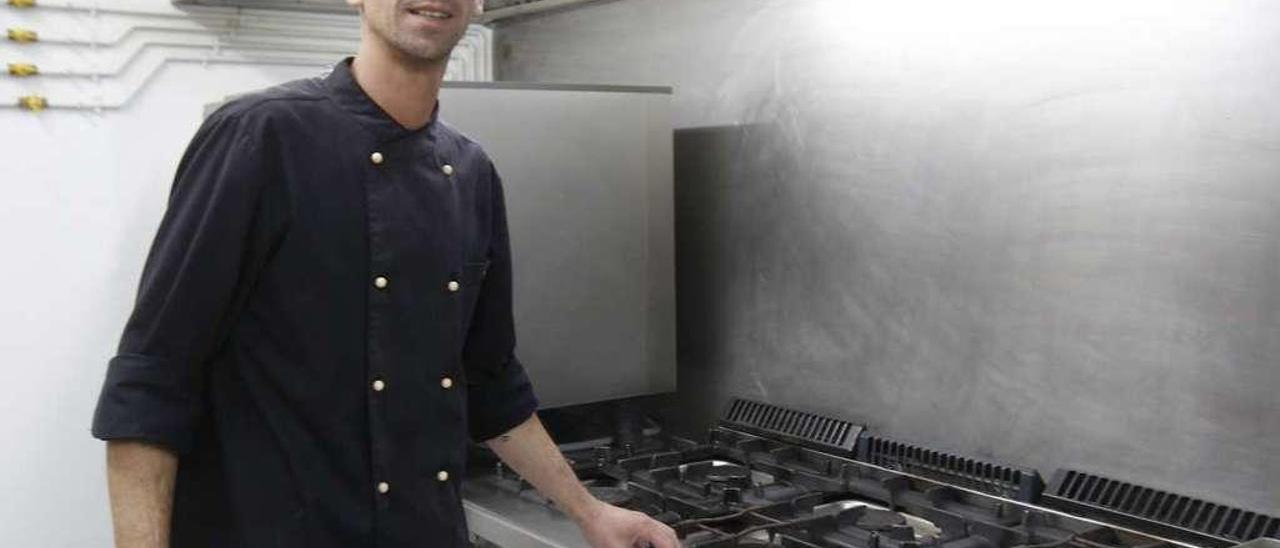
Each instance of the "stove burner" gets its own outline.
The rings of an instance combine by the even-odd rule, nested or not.
[[[876,531],[885,531],[907,526],[906,518],[900,514],[891,511],[866,508],[856,520],[856,525],[861,528]]]
[[[717,483],[728,483],[735,484],[747,481],[751,474],[745,467],[729,465],[715,468],[714,470],[706,475],[706,480]]]
[[[691,484],[705,485],[716,488],[728,488],[733,487],[746,488],[771,484],[775,481],[772,475],[754,470],[736,463],[720,460],[711,460],[683,464],[678,467],[680,478],[684,481]]]
[[[814,506],[813,511],[814,515],[848,515],[859,528],[885,533],[892,538],[925,540],[941,537],[941,529],[933,522],[914,515],[891,511],[888,507],[870,503],[860,500],[838,500]]]

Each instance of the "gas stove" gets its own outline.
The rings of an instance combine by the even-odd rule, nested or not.
[[[624,442],[604,438],[562,447],[565,457],[590,491],[604,501],[647,514],[673,527],[686,547],[714,548],[744,546],[876,548],[1223,548],[1251,538],[1274,535],[1280,520],[1252,512],[1247,523],[1230,530],[1195,531],[1181,523],[1144,523],[1142,517],[1062,495],[1080,481],[1080,473],[1057,479],[1047,494],[1037,471],[980,461],[866,434],[862,428],[850,422],[738,399],[718,424],[697,441],[652,431]],[[585,546],[573,524],[518,476],[496,464],[471,476],[463,487],[469,524],[476,538],[507,548]],[[1229,538],[1243,527],[1244,534]]]

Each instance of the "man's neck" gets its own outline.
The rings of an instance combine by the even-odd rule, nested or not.
[[[363,39],[352,66],[353,76],[358,84],[371,99],[397,122],[408,129],[419,129],[430,121],[446,68],[446,62],[427,63],[407,58],[403,54],[378,40]]]

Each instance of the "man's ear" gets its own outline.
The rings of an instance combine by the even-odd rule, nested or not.
[[[484,14],[484,0],[474,0],[475,8],[474,12],[476,16]],[[353,0],[347,0],[349,2]]]

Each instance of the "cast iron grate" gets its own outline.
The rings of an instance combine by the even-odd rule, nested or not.
[[[734,398],[727,408],[721,421],[724,425],[759,434],[772,436],[824,450],[833,450],[846,455],[852,455],[863,427],[848,421],[790,409],[771,404],[738,398]]]
[[[900,471],[1023,502],[1036,502],[1043,490],[1043,479],[1034,469],[994,463],[877,436],[867,435],[859,441],[856,459],[893,470]]]
[[[1209,546],[1224,547],[1261,537],[1274,537],[1280,534],[1280,518],[1229,506],[1073,470],[1061,470],[1056,473],[1049,490],[1044,495],[1044,506],[1076,512],[1160,536]]]

